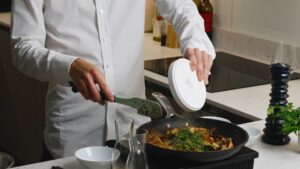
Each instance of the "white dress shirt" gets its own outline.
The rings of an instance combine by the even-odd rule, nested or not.
[[[27,75],[49,83],[46,101],[46,126],[44,135],[46,145],[55,158],[70,156],[79,148],[87,146],[102,145],[105,140],[115,138],[114,119],[123,119],[122,125],[125,125],[129,115],[139,125],[149,120],[149,118],[137,115],[135,110],[128,107],[118,105],[114,103],[108,103],[106,107],[86,100],[78,93],[74,94],[68,84],[71,79],[68,73],[69,66],[75,58],[80,57],[96,65],[104,74],[108,84],[115,95],[144,97],[144,77],[143,70],[144,66],[143,51],[145,0],[14,0],[12,15],[12,40],[14,52],[13,62],[20,71]],[[194,3],[190,0],[157,0],[161,14],[173,24],[181,43],[181,51],[190,48],[198,48],[207,52],[215,58],[215,51],[204,30],[203,20],[198,13]]]

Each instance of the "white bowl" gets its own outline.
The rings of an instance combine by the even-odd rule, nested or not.
[[[261,130],[258,129],[253,127],[245,126],[239,126],[241,127],[248,133],[249,137],[249,138],[246,144],[244,145],[246,146],[250,146],[254,144],[259,138],[259,137],[261,134]]]
[[[80,149],[75,152],[75,156],[79,162],[80,163],[84,166],[89,169],[109,169],[111,166],[113,161],[115,161],[119,158],[120,154],[121,153],[117,150],[115,150],[114,157],[115,158],[112,158],[114,149],[109,147],[100,146],[97,146],[93,147],[87,147]]]

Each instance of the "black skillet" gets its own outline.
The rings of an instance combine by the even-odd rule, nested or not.
[[[202,163],[211,162],[222,160],[230,157],[237,153],[245,144],[248,140],[248,135],[246,131],[240,127],[236,125],[229,123],[221,121],[211,119],[197,118],[188,117],[186,118],[174,118],[157,120],[146,123],[139,127],[138,129],[147,129],[148,131],[155,130],[160,132],[165,133],[168,128],[182,128],[187,126],[204,127],[210,129],[214,128],[217,133],[222,135],[233,139],[235,146],[232,148],[227,150],[204,152],[188,152],[166,149],[155,146],[147,143],[146,146],[146,152],[148,156],[151,156],[151,158],[158,159],[163,161],[176,162],[198,162]]]

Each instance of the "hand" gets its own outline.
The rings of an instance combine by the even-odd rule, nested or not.
[[[104,98],[100,97],[99,90],[103,91],[108,101],[113,101],[114,98],[112,92],[108,86],[107,84],[104,76],[96,66],[80,58],[79,58],[75,60],[74,60],[70,67],[70,69],[69,73],[72,78],[75,85],[80,92],[84,97],[86,99],[91,100],[95,102],[97,102],[103,105],[104,103]]]
[[[198,48],[192,49],[193,48],[188,48],[185,53],[185,58],[189,59],[192,71],[196,70],[198,79],[200,81],[204,80],[204,81],[207,86],[209,82],[208,80],[209,74],[210,76],[210,71],[213,61],[212,62],[212,57],[204,51],[200,51]]]

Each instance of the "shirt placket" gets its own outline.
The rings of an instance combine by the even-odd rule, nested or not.
[[[111,42],[109,34],[108,25],[107,14],[108,12],[104,9],[108,9],[106,7],[106,0],[95,0],[96,7],[97,13],[97,18],[98,34],[100,41],[102,61],[103,61],[103,68],[106,79],[106,81],[112,91],[115,91],[115,82],[114,77],[113,60],[112,53]],[[114,123],[113,121],[116,109],[115,105],[112,103],[107,103],[105,115],[106,117],[106,130],[107,138],[105,139],[111,139],[115,137]]]
[[[97,16],[98,36],[99,36],[101,47],[101,53],[103,64],[103,68],[107,83],[113,92],[115,89],[114,73],[113,66],[113,61],[111,47],[111,42],[107,25],[108,25],[106,6],[106,0],[95,0],[96,4]]]

